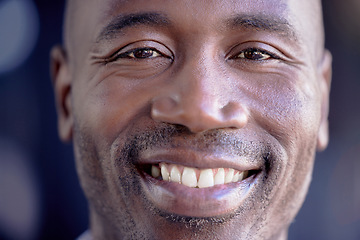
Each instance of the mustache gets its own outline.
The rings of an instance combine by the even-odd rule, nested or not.
[[[245,157],[248,159],[253,159],[259,161],[259,158],[269,163],[273,157],[274,158],[276,150],[276,146],[268,141],[259,139],[253,134],[245,133],[239,134],[238,131],[229,129],[215,129],[200,133],[193,133],[186,127],[181,125],[167,124],[164,123],[157,126],[133,133],[128,135],[124,145],[120,152],[120,156],[125,156],[130,162],[135,163],[139,155],[142,151],[164,148],[178,148],[187,149],[199,152],[212,153],[224,153],[233,156]]]

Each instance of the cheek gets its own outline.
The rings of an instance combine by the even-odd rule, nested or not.
[[[109,187],[109,183],[117,183],[116,177],[120,172],[114,172],[114,151],[113,147],[116,139],[131,126],[134,116],[142,115],[145,111],[149,98],[147,93],[139,82],[133,82],[126,84],[121,84],[119,78],[107,78],[97,83],[93,78],[88,81],[81,82],[81,79],[75,83],[73,94],[74,130],[74,149],[78,174],[80,178],[81,184],[88,198],[95,199],[101,195],[104,203],[107,199],[111,199]]]
[[[282,79],[266,84],[255,94],[258,101],[254,107],[254,119],[258,119],[257,124],[274,138],[281,146],[286,153],[286,157],[280,160],[273,162],[273,169],[279,169],[276,176],[272,175],[276,184],[273,191],[273,202],[275,206],[275,212],[284,213],[279,215],[290,222],[293,217],[298,211],[304,200],[311,180],[312,170],[314,161],[317,135],[320,122],[320,95],[317,86],[315,77],[299,75],[293,75],[293,81],[285,81]]]
[[[320,121],[320,95],[314,77],[306,76],[301,73],[297,74],[293,72],[292,75],[269,74],[270,81],[262,81],[257,82],[258,86],[255,90],[250,92],[251,103],[253,111],[252,112],[253,118],[260,127],[265,130],[271,135],[286,149],[298,149],[298,144],[303,141],[307,141],[316,138]]]
[[[114,77],[102,81],[84,97],[85,100],[79,101],[78,119],[92,134],[93,138],[97,139],[107,146],[111,145],[119,135],[134,124],[134,118],[143,117],[149,114],[150,108],[150,104],[153,93],[148,86],[139,81],[125,83],[115,77]]]

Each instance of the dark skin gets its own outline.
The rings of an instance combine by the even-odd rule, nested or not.
[[[287,239],[287,230],[302,204],[310,183],[316,150],[322,150],[327,146],[328,138],[327,116],[331,73],[331,54],[324,49],[320,2],[311,0],[257,1],[244,0],[232,1],[120,1],[112,0],[100,1],[90,0],[83,6],[81,1],[72,1],[68,6],[64,47],[55,47],[52,52],[53,77],[59,121],[59,133],[63,141],[73,141],[77,169],[82,187],[89,202],[91,231],[93,239]],[[222,168],[247,173],[243,180],[202,188],[190,187],[181,182],[170,182],[152,174],[151,167],[160,168],[163,163],[183,169],[195,169],[197,179],[205,169],[212,169],[216,173]]]

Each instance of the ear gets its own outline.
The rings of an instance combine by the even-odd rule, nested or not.
[[[327,50],[325,50],[322,61],[320,65],[319,72],[320,84],[322,100],[321,111],[321,119],[320,126],[318,134],[317,143],[317,147],[318,151],[323,151],[327,147],[329,139],[328,115],[329,113],[329,100],[331,83],[332,75],[332,57],[331,53]]]
[[[52,80],[55,96],[55,101],[58,118],[58,130],[61,141],[67,142],[71,141],[72,137],[73,125],[73,114],[71,104],[71,84],[72,80],[67,59],[65,50],[60,46],[55,46],[51,52],[51,74]]]

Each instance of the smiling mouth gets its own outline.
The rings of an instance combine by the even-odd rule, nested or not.
[[[155,179],[162,181],[176,183],[186,186],[190,188],[205,188],[214,187],[214,186],[240,182],[254,175],[260,171],[254,170],[250,170],[242,171],[236,170],[232,168],[210,168],[202,169],[184,166],[176,164],[169,164],[161,162],[163,163],[149,165],[143,168],[145,173]]]
[[[178,150],[168,150],[164,153],[159,151],[155,154],[143,154],[147,156],[141,159],[136,166],[142,180],[141,182],[146,198],[152,203],[155,208],[170,214],[176,214],[181,216],[196,217],[205,217],[226,216],[240,207],[250,194],[258,188],[259,179],[262,175],[261,161],[251,164],[244,158],[237,161],[233,158],[224,159],[206,155],[205,157],[199,152],[184,151]]]

